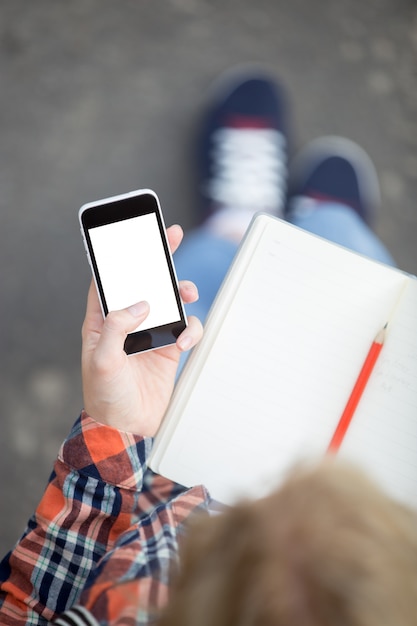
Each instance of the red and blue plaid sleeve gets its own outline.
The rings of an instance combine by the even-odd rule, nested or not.
[[[120,431],[97,423],[83,412],[61,449],[48,485],[37,509],[21,539],[0,565],[0,621],[2,625],[20,626],[26,624],[43,625],[76,602],[89,575],[103,555],[113,547],[119,536],[138,522],[142,513],[139,504],[146,467],[146,459],[151,447],[151,440]]]
[[[69,626],[73,624],[74,610],[78,620],[74,623],[87,626],[124,626],[128,624],[135,626],[146,626],[157,621],[161,609],[166,605],[172,575],[177,564],[179,542],[188,518],[198,510],[207,513],[208,493],[201,487],[197,487],[182,492],[171,500],[161,502],[149,512],[143,515],[138,523],[120,535],[115,545],[103,558],[91,574],[78,603],[70,612],[61,616],[57,621],[58,626]]]

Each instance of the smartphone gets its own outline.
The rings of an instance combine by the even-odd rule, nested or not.
[[[128,355],[165,346],[174,343],[187,324],[186,316],[179,293],[178,283],[166,235],[165,227],[158,197],[152,190],[143,189],[85,204],[79,209],[79,218],[84,245],[97,289],[104,317],[111,311],[124,308],[145,299],[150,305],[150,312],[146,320],[127,336],[124,348]]]

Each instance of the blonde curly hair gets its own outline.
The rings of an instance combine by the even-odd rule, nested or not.
[[[270,496],[254,502],[243,502],[216,517],[196,520],[189,530],[181,555],[181,568],[174,584],[168,606],[160,622],[160,626],[417,626],[417,516],[387,496],[356,468],[328,458],[315,467],[300,467],[294,470],[280,489]]]

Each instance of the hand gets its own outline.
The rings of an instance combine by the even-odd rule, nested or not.
[[[202,325],[197,318],[190,316],[188,320],[188,326],[178,338],[176,344],[159,349],[128,356],[123,349],[125,339],[127,334],[135,329],[148,315],[149,305],[143,301],[123,310],[110,312],[104,320],[94,283],[92,282],[89,290],[86,314],[82,330],[82,370],[84,405],[86,412],[98,422],[126,431],[145,436],[154,436],[165,412],[173,390],[180,354],[194,346],[202,337]],[[180,294],[184,303],[192,303],[198,299],[197,287],[191,281],[180,281]],[[178,247],[184,235],[180,226],[172,226],[166,230],[172,254]]]

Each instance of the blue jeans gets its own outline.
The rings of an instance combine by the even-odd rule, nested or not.
[[[178,279],[189,279],[196,283],[200,296],[199,301],[187,307],[187,314],[196,315],[203,322],[231,263],[238,247],[235,243],[212,235],[203,225],[186,236],[174,258]],[[293,224],[315,234],[388,265],[394,265],[393,259],[382,243],[354,210],[342,204],[330,203],[323,203],[310,212],[299,214],[295,213],[289,220]]]

